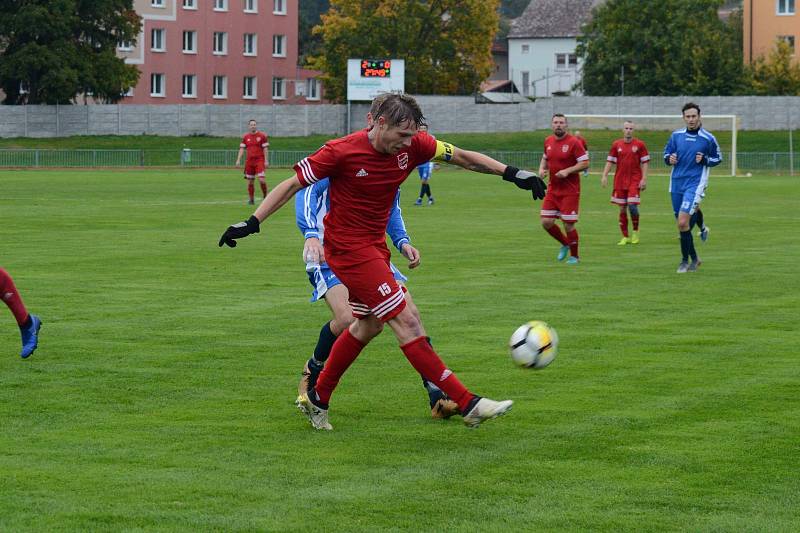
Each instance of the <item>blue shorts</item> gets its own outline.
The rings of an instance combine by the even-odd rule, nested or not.
[[[691,215],[695,213],[704,197],[708,181],[706,173],[704,178],[673,180],[670,181],[670,190],[673,209],[675,217],[681,212]]]
[[[434,164],[432,161],[430,161],[417,167],[419,173],[420,179],[430,179],[432,172]]]
[[[329,267],[326,262],[320,265],[307,265],[306,270],[310,284],[314,287],[310,301],[314,302],[324,297],[325,293],[331,288],[342,283]],[[389,264],[394,275],[394,279],[399,282],[403,282],[407,281],[407,277],[403,275],[395,265]]]

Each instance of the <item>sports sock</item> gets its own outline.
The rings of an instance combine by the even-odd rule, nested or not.
[[[619,224],[623,237],[629,237],[628,224],[628,220],[627,213],[621,210],[619,214]]]
[[[690,249],[693,248],[692,241],[691,230],[680,231],[680,241],[682,257],[682,262],[688,262],[688,258],[690,253]]]
[[[266,197],[267,193],[267,186],[265,181],[260,181],[260,186],[262,193],[263,197]]]
[[[400,347],[412,366],[426,379],[442,390],[449,397],[458,404],[460,411],[466,409],[473,396],[450,370],[446,368],[444,364],[428,342],[426,337],[420,337]]]
[[[695,224],[701,231],[705,228],[703,212],[699,209],[692,215],[690,221],[690,228]]]
[[[691,232],[691,229],[688,233],[687,231],[689,245],[688,252],[692,262],[697,262],[698,258],[694,244],[693,239]]]
[[[423,197],[424,197],[426,189],[426,184],[421,184],[419,196],[420,201]]]
[[[315,388],[317,402],[313,402],[319,407],[326,409],[331,396],[341,377],[355,360],[366,345],[355,337],[346,329],[343,333],[339,335],[330,352],[330,356],[325,366],[318,379]]]
[[[443,391],[430,381],[422,377],[423,385],[427,392],[428,393],[430,406],[432,407],[436,404],[438,400],[445,398]]]
[[[563,245],[567,245],[568,243],[567,239],[559,227],[554,224],[554,225],[548,228],[545,228],[548,233],[559,242]]]
[[[254,201],[254,185],[253,180],[248,180],[248,184],[247,188],[248,194],[250,201]]]
[[[431,195],[431,192],[430,185],[426,183],[427,184],[424,184],[425,193],[430,199]]]
[[[337,338],[333,333],[330,327],[331,322],[329,320],[321,329],[319,334],[318,341],[313,354],[313,360],[323,365],[330,355],[331,349]]]
[[[572,229],[566,233],[570,250],[570,255],[574,257],[579,257],[578,252],[578,243],[579,239],[577,229]]]
[[[639,212],[638,205],[632,204],[634,205],[629,205],[630,215],[631,213],[631,219],[633,226],[633,231],[638,231],[639,227]]]
[[[29,319],[29,315],[10,275],[4,269],[0,268],[0,297],[10,309],[20,327],[24,327]]]

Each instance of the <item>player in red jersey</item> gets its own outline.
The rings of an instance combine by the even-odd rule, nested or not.
[[[328,402],[341,377],[363,349],[388,324],[399,341],[401,349],[414,368],[457,403],[467,426],[476,427],[483,421],[502,415],[511,408],[511,400],[498,402],[472,394],[443,363],[424,334],[421,322],[406,304],[404,294],[391,272],[385,234],[389,215],[398,187],[419,164],[434,159],[445,161],[482,173],[501,175],[521,188],[531,190],[536,199],[544,196],[544,182],[532,173],[507,166],[480,153],[462,150],[417,130],[425,122],[421,109],[411,96],[391,93],[378,107],[374,117],[374,127],[329,142],[315,153],[295,165],[295,175],[276,186],[248,220],[228,227],[218,245],[236,246],[236,239],[259,232],[261,223],[292,198],[297,191],[325,177],[330,177],[330,210],[324,221],[326,229],[324,251],[329,266],[349,290],[350,302],[357,320],[336,339],[329,358],[314,388],[299,398],[297,404],[316,429],[332,429],[328,419]]]
[[[553,134],[544,140],[544,151],[539,168],[539,175],[549,174],[549,186],[541,208],[540,216],[543,228],[562,245],[557,256],[558,261],[564,261],[569,253],[568,264],[579,264],[578,235],[575,225],[578,220],[580,192],[580,172],[589,167],[589,155],[578,139],[567,132],[567,118],[559,113],[553,115],[551,122]],[[564,226],[564,233],[555,223],[557,218],[561,219]]]
[[[625,121],[623,127],[623,138],[613,142],[602,174],[601,185],[605,188],[608,183],[608,175],[612,164],[616,164],[611,202],[619,206],[619,225],[623,236],[617,245],[635,244],[639,243],[639,216],[640,192],[646,189],[650,156],[645,143],[633,136],[635,126],[632,121]],[[630,211],[633,228],[632,234],[629,238],[627,211]]]
[[[267,134],[263,132],[258,131],[256,120],[252,119],[248,122],[249,132],[243,136],[235,165],[239,166],[245,150],[247,154],[244,171],[244,177],[248,182],[248,205],[254,205],[254,179],[258,177],[263,197],[265,198],[267,194],[267,186],[265,180],[265,170],[268,166],[268,149],[269,143]]]
[[[38,336],[42,323],[38,316],[30,314],[27,310],[18,292],[13,280],[6,270],[0,267],[0,298],[10,309],[20,329],[22,344],[22,348],[20,354],[22,358],[27,358],[34,352],[38,345]]]
[[[588,143],[581,133],[580,130],[576,130],[574,134],[574,135],[578,140],[582,146],[584,150],[588,153]],[[583,176],[588,176],[589,172],[589,168],[585,168],[583,172]]]

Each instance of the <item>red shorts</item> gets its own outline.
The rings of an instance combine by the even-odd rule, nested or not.
[[[572,223],[576,223],[578,220],[580,194],[567,194],[563,195],[555,194],[548,190],[542,203],[540,214],[540,218],[561,218],[563,222]]]
[[[255,178],[256,176],[263,177],[265,173],[265,162],[262,158],[261,160],[247,160],[245,164],[244,173],[245,177],[249,179]]]
[[[360,320],[372,314],[384,323],[396,316],[405,308],[406,304],[403,290],[396,280],[390,266],[390,253],[387,247],[369,246],[358,250],[339,254],[326,254],[326,259],[330,268],[348,289],[350,304],[353,310],[353,316]]]
[[[622,206],[630,204],[636,205],[640,204],[640,181],[632,181],[627,188],[614,188],[611,199],[611,203]]]

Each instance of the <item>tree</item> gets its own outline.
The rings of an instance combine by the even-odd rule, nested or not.
[[[578,38],[577,54],[583,59],[583,90],[586,95],[621,95],[624,69],[624,95],[721,95],[740,94],[746,87],[742,60],[741,17],[737,14],[732,16],[727,24],[718,18],[718,10],[723,0],[660,0],[656,2],[642,2],[638,0],[611,0],[594,10],[592,20],[585,26],[583,35]]]
[[[405,91],[419,94],[471,94],[492,71],[491,45],[498,23],[498,0],[332,0],[330,10],[322,16],[322,23],[313,30],[323,38],[324,51],[310,60],[311,67],[322,71],[327,97],[339,102],[346,98],[347,58],[396,58],[405,60]]]
[[[0,0],[0,87],[6,94],[5,104],[72,103],[77,95],[90,93],[100,100],[111,102],[119,100],[127,89],[136,85],[140,73],[135,65],[127,65],[115,53],[119,41],[135,42],[142,23],[133,8],[133,0],[29,0],[22,2],[11,0]]]
[[[778,40],[768,58],[758,57],[748,69],[750,75],[753,92],[759,95],[789,95],[800,96],[800,62],[793,62],[793,51],[789,44],[782,40]]]
[[[299,60],[300,64],[304,64],[309,56],[313,56],[319,54],[322,50],[322,40],[320,35],[315,35],[312,33],[313,29],[320,21],[321,14],[327,11],[330,5],[328,0],[303,0],[299,5],[299,30],[298,34],[299,48]]]

